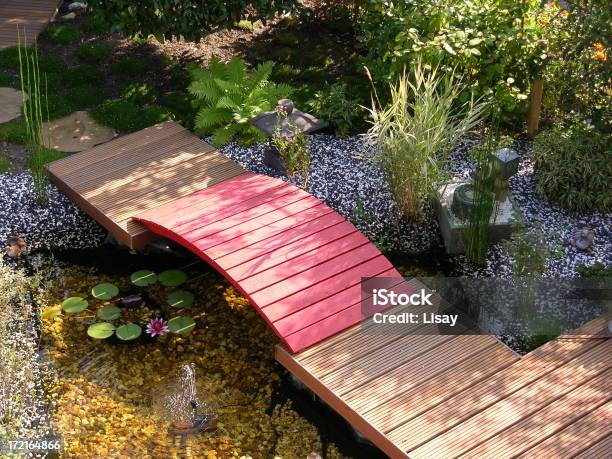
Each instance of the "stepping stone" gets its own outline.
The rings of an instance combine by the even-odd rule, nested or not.
[[[43,144],[49,148],[53,148],[65,152],[73,153],[86,150],[94,146],[111,140],[116,136],[116,132],[111,128],[101,125],[94,121],[86,111],[77,111],[65,117],[45,123],[43,123]]]
[[[4,88],[0,88],[0,123],[5,123],[21,116],[22,96],[22,92],[11,88],[2,87]]]

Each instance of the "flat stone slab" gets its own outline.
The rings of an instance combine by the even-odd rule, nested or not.
[[[111,128],[99,124],[85,111],[77,111],[65,117],[45,123],[43,123],[43,144],[49,148],[53,148],[61,151],[70,153],[79,152],[89,149],[99,144],[110,141],[116,136],[116,132]]]
[[[0,123],[5,123],[21,116],[21,109],[23,100],[21,91],[12,88],[2,87],[0,90]]]

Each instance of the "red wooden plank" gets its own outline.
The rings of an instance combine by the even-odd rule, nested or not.
[[[284,336],[292,334],[317,322],[334,315],[348,308],[361,303],[361,284],[356,284],[331,296],[316,303],[294,312],[274,322],[276,329]],[[393,268],[373,275],[382,277],[393,276],[397,271]],[[388,287],[391,288],[398,284],[394,284]],[[371,297],[369,294],[366,298]]]
[[[244,235],[254,231],[270,223],[285,219],[289,216],[294,215],[307,209],[319,206],[319,202],[314,196],[308,196],[270,212],[266,212],[261,215],[251,219],[247,220],[240,224],[232,225],[236,221],[232,218],[219,222],[211,227],[221,225],[225,222],[229,228],[222,230],[198,240],[193,241],[196,246],[201,250],[207,250],[213,247],[226,242],[230,242]],[[281,205],[280,200],[269,207],[272,208],[277,205]],[[234,246],[239,247],[239,241],[235,241]],[[256,215],[261,211],[254,211],[251,215]],[[242,218],[237,216],[236,218]]]
[[[305,237],[278,247],[273,251],[259,256],[232,268],[225,269],[229,275],[238,280],[242,280],[288,261],[311,252],[318,249],[322,249],[327,245],[339,240],[348,235],[357,231],[353,225],[346,221]]]
[[[233,240],[216,246],[206,251],[210,256],[228,269],[255,258],[272,252],[278,248],[328,227],[345,221],[344,218],[323,204],[319,205],[260,228],[241,237],[239,242]]]
[[[239,281],[241,285],[247,292],[255,292],[278,283],[286,279],[290,281],[297,277],[304,278],[309,275],[306,271],[321,273],[328,268],[321,267],[347,258],[354,259],[354,253],[351,251],[357,251],[363,246],[368,247],[368,252],[374,254],[371,250],[368,239],[359,232],[353,232],[343,238],[336,241],[332,244],[327,244],[313,252],[306,253],[279,265],[268,269],[260,273]]]
[[[380,255],[367,263],[353,268],[330,278],[326,280],[266,306],[262,306],[264,312],[269,319],[274,322],[297,311],[328,298],[337,293],[355,285],[359,285],[362,277],[370,277],[394,268],[391,264],[384,256]],[[394,276],[401,276],[396,271]]]
[[[208,219],[204,217],[202,222],[195,221],[190,225],[177,231],[180,234],[185,238],[193,242],[200,240],[225,229],[238,225],[260,216],[282,208],[300,200],[313,197],[307,193],[301,190],[295,190],[290,193],[283,196],[271,202],[263,203],[255,207],[243,209],[237,212],[233,209],[216,213]],[[308,207],[311,207],[313,203],[311,201]],[[172,227],[168,229],[175,231]]]
[[[264,289],[259,289],[255,292],[249,292],[254,301],[261,307],[268,305],[299,291],[306,289],[353,267],[364,264],[367,261],[376,257],[380,256],[380,253],[371,243],[358,248],[352,252],[331,260],[306,271],[297,276],[285,280]],[[347,285],[349,282],[354,281],[357,276],[354,274],[343,274],[343,285]]]

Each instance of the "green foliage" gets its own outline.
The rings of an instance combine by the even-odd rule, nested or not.
[[[166,287],[176,287],[184,283],[187,279],[187,274],[180,270],[167,270],[159,274],[158,279],[161,284]]]
[[[46,97],[45,103],[42,109],[42,113],[43,121],[47,121],[63,117],[73,112],[73,107],[67,98],[63,96],[56,94],[51,94]]]
[[[269,78],[274,65],[271,61],[258,66],[251,72],[247,71],[244,61],[234,56],[229,63],[225,64],[214,58],[210,60],[208,69],[192,67],[191,72],[193,81],[187,90],[195,97],[199,111],[195,120],[195,128],[201,132],[212,134],[214,146],[223,145],[236,138],[243,143],[247,144],[263,138],[263,134],[249,123],[252,118],[262,112],[272,110],[276,105],[277,101],[290,95],[292,89],[288,85],[270,83]]]
[[[4,154],[0,153],[0,173],[3,173],[7,171],[10,167],[10,161],[9,161]]]
[[[81,29],[86,33],[92,33],[98,35],[105,35],[110,31],[111,27],[104,19],[104,18],[98,15],[99,16],[89,16],[82,24]]]
[[[540,20],[546,24],[545,31],[549,46],[549,59],[542,76],[544,83],[544,99],[543,103],[544,117],[553,123],[566,122],[569,115],[584,120],[589,119],[599,131],[610,133],[612,129],[612,91],[610,91],[610,82],[612,78],[612,68],[610,64],[610,38],[612,34],[612,11],[608,0],[571,1],[571,11],[561,9],[557,2],[548,2]]]
[[[385,0],[369,0],[363,7],[360,22],[364,43],[368,51],[365,62],[379,82],[402,73],[405,66],[410,67],[415,60],[419,59],[426,65],[440,68],[445,71],[453,70],[469,79],[466,84],[462,102],[471,95],[493,95],[502,114],[510,115],[525,107],[530,82],[542,66],[547,57],[541,27],[537,20],[538,2],[533,1],[517,2],[487,0],[475,2],[436,0],[393,2]]]
[[[612,182],[612,141],[610,136],[582,123],[578,123],[568,129],[556,127],[548,131],[543,132],[536,137],[532,154],[535,169],[536,189],[539,193],[567,208],[579,211],[593,211],[608,212],[612,211],[612,190],[609,186]]]
[[[166,120],[172,119],[172,114],[164,108],[155,106],[151,107],[142,108],[131,102],[122,100],[110,100],[90,111],[91,116],[98,122],[104,125],[111,127],[120,132],[133,132]]]
[[[304,133],[299,131],[293,126],[288,127],[294,134],[290,136],[285,136],[281,130],[280,123],[276,126],[273,138],[273,143],[278,150],[282,162],[285,168],[290,181],[295,184],[301,183],[303,189],[308,190],[311,157],[309,151],[309,142],[307,137]]]
[[[66,25],[55,25],[48,28],[41,34],[41,38],[45,39],[54,44],[63,45],[73,42],[79,39],[83,36],[83,32],[79,29],[75,27]]]
[[[420,216],[423,202],[435,196],[436,187],[447,177],[443,167],[448,153],[456,143],[459,138],[479,123],[486,106],[482,101],[472,99],[462,104],[456,102],[465,86],[451,73],[444,76],[438,68],[427,71],[418,60],[413,70],[414,77],[411,82],[410,77],[404,73],[396,84],[390,84],[391,103],[385,107],[375,104],[369,109],[373,125],[368,134],[369,141],[376,149],[376,160],[385,174],[392,193],[400,210],[407,219],[415,220]]]
[[[0,72],[0,87],[8,87],[12,85],[13,81],[13,79],[8,75],[2,72]]]
[[[12,120],[8,122],[0,125],[0,141],[4,141],[16,144],[25,144],[27,141],[27,127],[23,120]]]
[[[148,69],[146,63],[141,59],[133,58],[129,57],[125,57],[116,62],[112,64],[111,71],[115,74],[119,76],[126,77],[135,77],[140,76],[146,73]]]
[[[348,95],[348,85],[344,82],[339,82],[328,86],[323,90],[316,93],[312,107],[315,114],[324,120],[332,124],[335,130],[336,135],[343,137],[350,135],[353,131],[353,127],[357,120],[363,117],[363,110],[360,106],[357,100]]]
[[[85,310],[88,306],[88,301],[80,297],[70,297],[65,299],[62,303],[61,307],[66,313],[70,313],[72,314],[81,312]]]
[[[612,267],[606,267],[603,263],[597,262],[589,266],[581,265],[576,268],[577,273],[584,277],[612,277]]]
[[[158,96],[156,88],[148,84],[142,83],[132,83],[125,87],[122,93],[122,98],[131,102],[138,105],[150,104],[154,102]]]
[[[108,283],[100,283],[93,287],[91,291],[92,296],[97,299],[102,300],[108,300],[118,295],[119,291],[118,287],[112,284]]]
[[[33,170],[39,168],[43,168],[47,164],[51,162],[55,161],[64,157],[64,154],[60,151],[55,149],[51,149],[43,147],[39,147],[33,151],[28,159],[28,166]]]
[[[195,327],[195,322],[193,318],[189,316],[180,316],[172,318],[168,322],[168,327],[171,332],[183,335],[189,334]]]
[[[162,95],[159,102],[171,112],[176,120],[180,121],[182,125],[189,129],[193,127],[196,111],[192,98],[187,94],[183,92],[173,92]]]
[[[77,49],[75,53],[80,60],[87,63],[93,64],[101,62],[109,56],[110,51],[108,46],[103,44],[97,43],[89,43],[84,45]]]
[[[271,1],[253,0],[217,0],[213,2],[197,0],[183,0],[179,1],[155,0],[148,1],[146,6],[142,5],[137,2],[126,2],[122,0],[104,0],[90,3],[90,7],[96,18],[104,23],[110,23],[114,29],[129,35],[140,37],[154,36],[159,39],[175,36],[183,36],[190,40],[198,40],[216,27],[229,26],[243,19],[247,19],[253,22],[259,19],[273,18],[276,12],[287,11],[295,4],[295,0],[275,0]]]
[[[157,282],[158,279],[156,274],[150,270],[141,270],[136,272],[132,273],[130,279],[133,284],[140,287],[146,287],[153,284]]]
[[[539,277],[545,270],[547,261],[553,254],[546,241],[546,235],[542,230],[540,226],[534,225],[530,228],[524,228],[514,233],[510,239],[502,242],[502,247],[505,255],[511,258],[510,266],[515,277]]]
[[[90,108],[98,105],[104,101],[104,95],[100,88],[89,84],[84,84],[71,88],[67,95],[68,102],[76,109],[81,109]]]
[[[66,72],[65,77],[65,81],[71,85],[88,84],[94,84],[99,83],[102,79],[102,74],[98,68],[90,64],[83,64],[81,65],[72,67]]]

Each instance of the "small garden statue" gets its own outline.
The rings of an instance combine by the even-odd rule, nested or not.
[[[573,236],[570,241],[570,244],[575,247],[579,250],[585,252],[591,252],[594,238],[594,232],[592,229],[584,228]]]
[[[17,258],[26,253],[27,249],[27,244],[24,238],[17,236],[12,236],[8,238],[6,248],[6,252],[9,257],[13,258]]]

